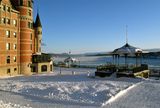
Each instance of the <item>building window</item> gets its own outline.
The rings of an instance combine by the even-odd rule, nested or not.
[[[7,13],[8,12],[10,12],[10,7],[6,6]]]
[[[5,18],[2,18],[2,22],[4,25],[6,21]]]
[[[31,43],[30,48],[32,51],[32,45]]]
[[[38,31],[39,36],[41,34],[43,33],[40,31]]]
[[[7,24],[10,24],[10,19],[7,18],[6,21]]]
[[[28,22],[28,28],[30,28],[30,22]]]
[[[2,10],[5,11],[6,9],[5,5],[2,5]]]
[[[28,13],[29,16],[33,15],[31,14],[31,10],[29,10]]]
[[[18,71],[17,70],[17,68],[14,68],[14,72]]]
[[[13,57],[14,62],[16,62],[16,56]]]
[[[14,31],[13,35],[16,39],[17,36],[16,31],[15,33]]]
[[[15,20],[13,20],[13,25],[16,26],[17,26],[17,21]]]
[[[31,1],[28,1],[28,7],[32,7]]]
[[[7,69],[7,74],[10,74],[10,69]]]
[[[6,50],[10,50],[10,43],[6,43]]]
[[[20,0],[20,6],[23,6],[23,0]]]
[[[32,34],[31,32],[30,38],[32,41]]]
[[[41,68],[41,72],[47,72],[47,65],[42,65]]]
[[[6,35],[9,39],[10,35],[10,31],[8,29],[6,32]]]
[[[17,49],[17,45],[15,43],[13,46],[14,51],[15,50]]]
[[[10,56],[7,56],[7,64],[10,64]]]
[[[33,27],[31,22],[28,22],[28,28],[32,28]]]

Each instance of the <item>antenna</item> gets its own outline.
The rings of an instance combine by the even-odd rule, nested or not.
[[[39,5],[38,0],[37,1],[37,13],[39,13]]]
[[[128,42],[128,25],[126,25],[126,45]]]

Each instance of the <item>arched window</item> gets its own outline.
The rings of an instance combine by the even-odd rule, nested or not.
[[[50,71],[54,70],[52,69],[53,67],[51,64],[50,67]]]
[[[47,72],[47,65],[42,65],[41,68],[41,72]]]

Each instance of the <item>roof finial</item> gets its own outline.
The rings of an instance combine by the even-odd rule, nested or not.
[[[128,44],[128,25],[126,25],[126,44]]]

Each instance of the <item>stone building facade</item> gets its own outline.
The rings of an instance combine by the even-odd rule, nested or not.
[[[33,72],[38,73],[44,72],[48,72],[52,71],[52,63],[49,55],[41,53],[41,49],[42,31],[42,27],[39,15],[38,13],[36,19],[34,22],[33,15],[33,0],[0,0],[0,76],[7,75],[13,76],[14,75],[22,74],[27,75],[31,75]]]

